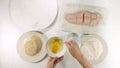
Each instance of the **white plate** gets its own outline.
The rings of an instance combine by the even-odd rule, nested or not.
[[[57,0],[10,0],[9,5],[9,9],[11,18],[14,24],[18,26],[16,27],[18,27],[24,31],[33,30],[42,30],[48,27],[52,24],[53,24],[55,19],[57,15],[58,8],[57,7]]]
[[[73,32],[81,34],[80,33],[84,34],[83,33],[95,34],[100,33],[102,33],[100,32],[105,30],[105,27],[106,23],[105,23],[107,15],[107,10],[105,8],[101,7],[93,6],[82,4],[77,4],[72,3],[68,4],[67,3],[64,7],[63,5],[64,8],[63,13],[63,17],[62,30],[65,31]],[[72,24],[65,20],[64,18],[66,15],[67,14],[81,12],[79,11],[84,11],[97,12],[101,14],[103,19],[103,23],[102,21],[101,24],[97,26],[92,27],[84,25],[80,25]]]
[[[107,54],[108,50],[107,44],[106,43],[104,39],[98,35],[94,34],[87,34],[89,35],[85,34],[87,35],[82,35],[81,38],[81,48],[80,46],[81,50],[85,56],[91,64],[98,64],[102,62],[105,58]],[[84,48],[85,45],[84,45],[86,42],[87,41],[90,39],[92,39],[95,38],[97,40],[99,40],[102,46],[101,46],[97,48],[99,49],[95,48],[89,50],[92,51],[97,51],[97,54],[96,55],[98,56],[94,56],[96,59],[91,58],[92,56],[89,56],[88,58],[88,54],[85,54],[84,51],[88,51],[87,48]],[[98,52],[101,48],[102,49],[101,53]],[[90,43],[89,47],[91,45]],[[97,46],[99,45],[94,45]],[[92,54],[94,54],[93,52]],[[97,49],[98,50],[96,50],[96,49]],[[89,54],[90,54],[90,53],[89,52]]]
[[[19,38],[19,39],[17,43],[17,49],[18,53],[22,59],[23,59],[30,62],[35,62],[42,61],[45,57],[47,53],[46,52],[46,47],[45,46],[47,41],[47,37],[43,34],[38,32],[28,32],[24,34]],[[42,47],[40,52],[34,56],[29,56],[25,53],[24,46],[24,45],[26,42],[27,41],[32,37],[30,36],[34,36],[32,35],[36,35],[40,37],[43,43]]]

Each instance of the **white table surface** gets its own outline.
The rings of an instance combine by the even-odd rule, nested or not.
[[[16,44],[17,40],[23,32],[22,32],[16,27],[12,23],[9,16],[8,8],[8,4],[9,0],[0,0],[0,68],[46,68],[46,65],[48,61],[48,59],[47,57],[44,61],[37,63],[30,63],[25,61],[21,59],[17,53],[16,48]],[[82,3],[95,5],[100,6],[102,6],[108,9],[109,12],[108,17],[106,28],[105,27],[106,32],[105,32],[103,37],[106,41],[108,45],[108,50],[109,48],[108,54],[106,58],[103,62],[99,64],[94,66],[96,68],[120,68],[120,35],[120,7],[119,9],[120,4],[120,0],[83,0]],[[66,52],[64,60],[60,63],[58,64],[56,68],[80,68],[80,66],[78,62],[73,58],[71,56],[68,52],[67,54]],[[52,29],[45,34],[49,37],[56,35],[64,35],[63,31],[62,33],[60,26],[61,27],[62,20],[60,12],[59,13],[56,23],[52,28],[50,28]],[[59,4],[60,11],[62,11],[62,5],[64,0],[58,0],[58,4]],[[74,2],[75,0],[71,1],[69,2]]]

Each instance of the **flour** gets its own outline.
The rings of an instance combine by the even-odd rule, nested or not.
[[[107,47],[105,47],[105,43],[104,45],[103,40],[101,41],[102,40],[97,37],[91,37],[93,36],[89,37],[84,37],[82,43],[81,50],[84,55],[88,60],[90,63],[95,64],[100,63],[102,61],[106,54]]]

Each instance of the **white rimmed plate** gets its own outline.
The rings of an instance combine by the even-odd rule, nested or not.
[[[45,57],[47,53],[46,52],[46,47],[45,46],[47,41],[47,37],[42,33],[38,32],[26,32],[28,33],[24,33],[19,39],[17,43],[17,51],[20,57],[25,60],[31,62],[37,62],[42,61]],[[31,36],[34,36],[32,35],[36,35],[40,37],[43,43],[42,47],[39,53],[34,56],[29,56],[25,53],[24,46],[25,43],[30,40]]]
[[[9,5],[10,16],[14,24],[19,28],[24,31],[37,30],[43,30],[47,28],[54,23],[54,21],[57,15],[58,10],[57,5],[57,0],[10,0]]]

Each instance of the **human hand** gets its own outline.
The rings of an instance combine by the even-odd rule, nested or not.
[[[84,68],[93,68],[93,67],[87,60],[83,55],[81,51],[80,50],[79,46],[76,44],[78,43],[76,43],[72,40],[68,42],[66,42],[66,46],[67,46],[71,54],[74,58],[77,58],[75,59],[79,61],[79,62],[83,67]]]
[[[51,57],[48,62],[47,67],[48,68],[55,68],[56,64],[57,64],[61,61],[63,60],[64,56],[63,56],[59,58],[55,58]]]
[[[79,47],[77,43],[76,43],[72,40],[68,42],[65,42],[66,46],[68,47],[69,51],[73,57],[77,59],[77,58],[81,56],[82,54]]]

